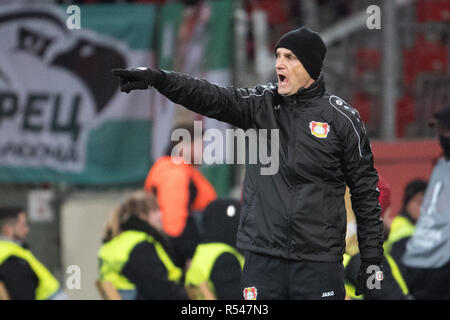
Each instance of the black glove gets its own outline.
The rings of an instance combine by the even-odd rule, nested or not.
[[[365,260],[367,261],[362,261],[357,277],[356,282],[356,286],[355,295],[358,296],[365,293],[367,290],[380,289],[381,287],[381,282],[383,278],[382,269],[382,264],[378,261],[369,261]],[[368,285],[369,276],[371,278]],[[371,284],[374,287],[370,287]]]
[[[129,93],[130,91],[138,89],[146,89],[154,85],[156,77],[161,75],[161,70],[154,71],[149,68],[139,67],[140,68],[124,69],[113,69],[112,72],[114,75],[119,77],[121,90],[123,92]]]

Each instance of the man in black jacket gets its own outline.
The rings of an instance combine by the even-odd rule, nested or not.
[[[279,153],[279,170],[273,175],[262,175],[260,169],[265,166],[261,164],[247,164],[243,195],[243,207],[237,238],[237,247],[246,251],[244,268],[241,282],[245,299],[343,299],[344,295],[342,256],[345,249],[346,215],[344,199],[345,185],[349,186],[352,196],[352,204],[358,224],[358,238],[362,262],[358,278],[357,295],[367,290],[368,267],[372,265],[380,266],[383,255],[383,226],[380,216],[379,193],[377,189],[378,175],[373,166],[373,157],[366,131],[357,111],[340,98],[327,92],[321,70],[326,51],[325,45],[318,34],[303,27],[286,34],[280,39],[275,48],[278,83],[249,89],[217,86],[206,81],[178,73],[146,68],[112,71],[120,78],[122,91],[127,92],[152,86],[171,100],[203,115],[223,121],[243,129],[260,129],[279,130],[278,150],[271,151]],[[268,149],[271,144],[268,138]]]
[[[66,299],[65,293],[61,290],[59,282],[50,272],[32,253],[27,247],[26,239],[29,229],[26,214],[21,208],[7,207],[0,207],[0,281],[4,282],[7,291],[10,299],[15,300],[59,300]]]

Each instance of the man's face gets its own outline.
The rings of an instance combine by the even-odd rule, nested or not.
[[[278,93],[282,95],[288,96],[297,93],[300,88],[306,88],[310,86],[314,81],[306,70],[303,65],[300,61],[291,50],[284,48],[277,48],[276,53],[276,62],[275,66],[278,80]]]
[[[25,241],[27,236],[29,232],[29,228],[27,223],[27,219],[25,213],[24,214],[23,212],[18,215],[16,219],[11,222],[4,225],[2,234],[7,237],[10,238],[15,241],[21,241],[21,242]]]
[[[411,198],[406,205],[406,210],[410,216],[414,221],[417,221],[420,215],[420,210],[422,202],[423,202],[424,194],[423,192],[419,192]]]

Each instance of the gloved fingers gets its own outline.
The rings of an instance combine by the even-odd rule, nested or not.
[[[122,87],[126,84],[130,82],[129,81],[122,77],[119,77],[119,81],[120,87]]]
[[[132,82],[128,82],[122,85],[121,86],[121,91],[124,92],[128,93],[133,90],[140,89],[146,89],[148,88],[148,84],[144,81],[134,81]]]
[[[129,81],[136,80],[146,80],[148,79],[150,70],[148,68],[144,67],[138,67],[140,68],[124,69],[113,69],[112,71],[113,75],[123,78]]]
[[[124,79],[130,79],[134,78],[134,73],[132,70],[128,69],[113,69],[112,71],[113,75],[117,76]]]

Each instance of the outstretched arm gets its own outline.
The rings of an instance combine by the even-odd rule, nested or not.
[[[148,68],[137,68],[135,69],[119,69],[113,70],[113,74],[120,78],[121,87],[121,91],[128,93],[133,90],[138,89],[146,89],[153,86],[162,94],[174,102],[202,115],[232,124],[233,125],[245,129],[252,128],[255,114],[260,108],[264,93],[267,89],[264,87],[258,87],[254,89],[240,89],[233,87],[224,87],[211,83],[206,80],[175,72],[159,70],[152,70]]]

